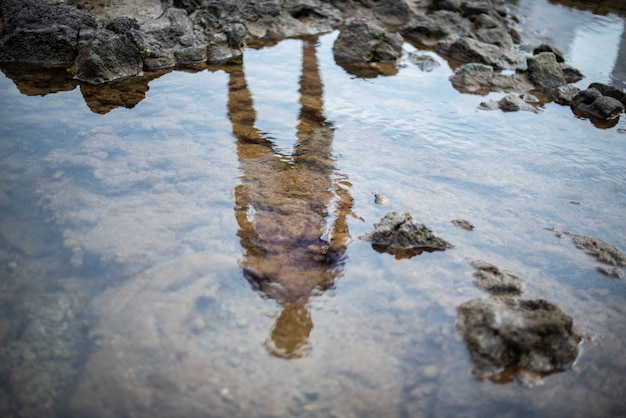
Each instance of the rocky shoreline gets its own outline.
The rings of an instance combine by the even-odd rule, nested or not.
[[[583,91],[573,85],[585,76],[565,62],[563,53],[551,45],[520,45],[521,37],[516,28],[518,18],[510,13],[504,0],[382,0],[378,1],[360,0],[341,1],[333,0],[178,0],[174,1],[146,0],[129,4],[115,0],[99,3],[77,0],[9,0],[0,6],[0,67],[9,75],[18,68],[66,69],[80,85],[96,85],[149,76],[155,72],[188,66],[225,64],[240,57],[247,45],[260,47],[287,38],[313,36],[336,30],[340,31],[333,48],[335,62],[351,73],[364,78],[394,74],[405,41],[422,48],[426,47],[459,64],[450,80],[458,91],[482,94],[493,92],[509,93],[501,101],[480,104],[480,108],[506,111],[529,110],[538,112],[537,103],[553,102],[570,106],[576,115],[599,121],[616,122],[626,106],[626,94],[618,89],[599,83],[592,83]]]

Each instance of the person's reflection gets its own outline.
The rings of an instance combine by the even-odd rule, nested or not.
[[[244,252],[241,264],[245,277],[255,289],[278,302],[283,307],[265,346],[272,355],[285,358],[302,357],[309,348],[308,339],[313,323],[306,305],[310,297],[329,288],[341,273],[348,236],[346,217],[351,210],[352,199],[346,188],[347,183],[335,171],[332,155],[333,128],[325,121],[323,114],[322,85],[318,69],[314,40],[304,40],[303,45],[303,62],[300,83],[300,109],[297,131],[298,140],[291,156],[278,155],[273,148],[273,144],[254,127],[256,115],[241,63],[228,66],[229,80],[228,113],[237,142],[237,152],[242,173],[241,182],[235,189],[236,201],[235,214],[239,227],[238,235]]]

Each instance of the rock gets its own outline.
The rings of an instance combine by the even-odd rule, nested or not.
[[[568,64],[564,63],[559,63],[559,66],[567,83],[574,83],[583,79],[584,75],[577,69]]]
[[[93,35],[98,26],[97,21],[94,17],[67,6],[49,6],[40,1],[34,0],[24,0],[16,4],[13,8],[7,7],[2,18],[3,22],[0,34],[0,62],[35,63],[45,65],[69,65],[74,61],[78,47]]]
[[[435,59],[431,55],[419,54],[413,52],[409,52],[408,57],[409,61],[417,66],[421,70],[425,72],[429,72],[442,65]]]
[[[464,219],[455,219],[451,221],[452,224],[459,227],[470,231],[475,229],[474,225],[469,221]]]
[[[516,94],[512,93],[508,94],[498,101],[494,101],[482,102],[479,106],[480,109],[485,110],[494,110],[499,109],[506,112],[511,112],[523,110],[526,111],[530,111],[536,113],[540,113],[540,109],[528,103],[523,100]]]
[[[479,41],[468,37],[461,37],[451,42],[440,42],[437,46],[438,51],[455,59],[464,62],[476,62],[488,65],[498,69],[527,70],[527,64],[525,54],[517,51],[499,48],[498,46]]]
[[[476,31],[476,35],[477,39],[481,41],[486,43],[495,45],[499,47],[509,49],[513,44],[513,39],[509,34],[507,28],[503,27],[498,27],[496,28],[480,29]]]
[[[610,277],[618,279],[623,277],[623,273],[622,272],[619,268],[615,267],[610,269],[607,269],[601,266],[597,266],[596,269],[599,272]]]
[[[566,232],[564,234],[571,236],[574,244],[577,248],[582,250],[596,258],[598,261],[615,266],[626,267],[626,256],[614,246],[607,243],[599,239],[588,237],[582,235]]]
[[[380,252],[387,252],[392,254],[397,258],[409,258],[415,255],[419,255],[424,251],[443,251],[454,246],[441,238],[434,235],[432,231],[423,224],[415,224],[411,215],[407,212],[388,212],[380,222],[374,225],[374,231],[362,238],[371,242],[374,249]]]
[[[498,269],[496,266],[481,260],[477,260],[470,263],[477,271],[474,273],[475,279],[474,283],[480,288],[494,295],[520,295],[524,289],[524,281],[510,272]]]
[[[347,23],[341,31],[333,46],[333,53],[336,60],[345,60],[361,62],[395,62],[402,54],[402,47],[403,39],[399,34],[391,33],[387,31],[371,20],[360,19],[356,19]]]
[[[458,14],[447,10],[440,10],[429,14],[415,16],[411,21],[404,26],[401,30],[402,35],[411,40],[427,43],[449,37],[453,35],[458,36],[471,36],[471,22]]]
[[[365,78],[375,77],[379,75],[392,75],[397,73],[396,61],[402,54],[403,39],[399,34],[388,32],[372,20],[362,19],[356,19],[350,21],[341,31],[333,46],[333,51],[335,62],[349,73]]]
[[[140,51],[130,37],[118,34],[108,29],[99,29],[93,39],[80,53],[71,69],[75,79],[93,84],[97,84],[142,74],[143,63]]]
[[[559,49],[551,45],[545,44],[541,44],[540,46],[536,47],[533,51],[533,55],[537,55],[544,52],[550,52],[554,54],[557,62],[559,63],[563,63],[565,62],[564,55]]]
[[[626,93],[615,87],[600,83],[592,83],[587,87],[590,89],[595,89],[600,92],[604,96],[611,97],[619,101],[626,106]]]
[[[550,52],[542,52],[527,59],[529,77],[539,88],[546,89],[552,89],[567,84],[562,71],[557,62],[555,53]]]
[[[572,318],[561,311],[557,306],[542,299],[526,300],[510,297],[490,297],[482,299],[474,299],[460,305],[457,310],[457,328],[461,333],[469,351],[474,365],[473,373],[479,377],[489,377],[494,380],[503,380],[500,376],[517,376],[522,382],[530,380],[521,379],[521,374],[526,373],[541,376],[570,368],[578,355],[581,336],[573,327]]]
[[[560,86],[555,89],[552,95],[553,100],[557,103],[564,105],[570,105],[572,102],[574,97],[580,92],[579,88],[571,84],[565,84],[567,85]]]
[[[523,93],[533,88],[533,86],[524,74],[503,75],[495,72],[492,66],[475,63],[470,63],[463,65],[457,69],[450,79],[454,87],[462,91],[476,92],[483,93],[491,91],[499,91]]]
[[[604,96],[598,89],[591,87],[586,90],[580,92],[572,99],[571,104],[572,108],[581,112],[586,115],[590,115],[605,120],[609,120],[617,118],[624,110],[624,105],[618,100],[609,96]]]
[[[144,22],[141,26],[141,31],[145,34],[142,39],[141,48],[144,52],[144,63],[147,69],[151,70],[169,68],[175,66],[177,62],[177,54],[181,54],[184,49],[192,47],[202,49],[206,49],[207,43],[206,35],[199,35],[199,39],[194,36],[194,25],[184,9],[169,8],[160,18]]]

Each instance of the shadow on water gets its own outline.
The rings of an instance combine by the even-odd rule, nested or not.
[[[290,359],[304,356],[309,348],[307,340],[313,326],[306,304],[309,298],[331,287],[341,274],[349,234],[346,219],[352,208],[352,199],[347,189],[348,185],[345,176],[337,175],[332,155],[333,128],[323,115],[323,87],[319,72],[315,45],[316,39],[305,39],[302,48],[302,68],[300,80],[300,111],[298,116],[297,143],[291,156],[277,153],[272,142],[255,127],[256,114],[251,95],[246,83],[243,64],[233,64],[226,67],[229,78],[228,113],[237,142],[237,152],[240,168],[243,174],[235,192],[236,200],[235,215],[239,228],[238,235],[245,254],[241,263],[244,275],[253,288],[282,305],[282,311],[276,322],[266,345],[267,350],[274,356]],[[334,205],[335,213],[329,213]]]

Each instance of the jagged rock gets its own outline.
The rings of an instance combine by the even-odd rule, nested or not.
[[[508,271],[502,270],[491,264],[481,260],[477,260],[470,263],[477,271],[474,273],[475,279],[474,283],[480,288],[494,295],[520,295],[524,289],[524,284],[523,280]]]
[[[488,65],[500,69],[526,70],[527,66],[526,58],[524,54],[517,51],[499,48],[498,46],[479,41],[468,37],[461,37],[451,42],[441,42],[437,45],[437,49],[443,54],[463,62],[476,62]]]
[[[141,74],[143,63],[140,51],[128,36],[120,35],[107,29],[100,29],[88,45],[80,53],[72,67],[75,79],[96,84]]]
[[[552,89],[567,84],[562,71],[558,64],[555,53],[550,52],[542,52],[527,59],[528,65],[528,71],[529,77],[539,88],[546,89]]]
[[[454,87],[462,91],[476,92],[483,93],[490,91],[497,91],[522,93],[532,89],[533,85],[524,74],[517,74],[505,75],[497,73],[491,66],[477,63],[471,63],[463,65],[457,69],[450,79]]]
[[[557,306],[542,299],[524,300],[512,297],[490,297],[482,299],[474,299],[460,305],[457,310],[457,327],[461,333],[469,351],[474,365],[473,373],[479,377],[489,377],[494,380],[501,381],[515,377],[525,382],[521,377],[528,373],[536,377],[535,382],[540,381],[541,376],[570,368],[578,355],[581,336],[573,327],[572,318],[561,311]]]
[[[418,255],[425,251],[442,251],[452,248],[453,245],[441,238],[434,235],[433,231],[422,224],[415,224],[411,215],[407,212],[397,212],[393,211],[386,214],[378,223],[374,225],[374,230],[362,238],[371,242],[374,249],[380,252],[387,252],[392,254],[397,258],[409,258],[413,256]]]
[[[25,0],[17,3],[13,8],[7,7],[2,18],[3,22],[0,34],[0,62],[35,63],[45,65],[69,65],[74,61],[78,47],[93,36],[98,26],[97,21],[94,17],[67,6],[49,6],[37,0]]]

